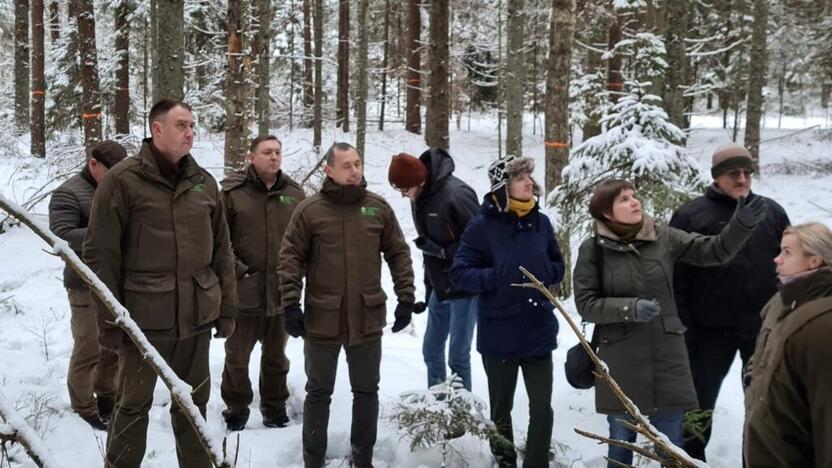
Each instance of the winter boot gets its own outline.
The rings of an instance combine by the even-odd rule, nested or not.
[[[227,429],[229,431],[241,431],[245,428],[248,418],[248,414],[230,413],[226,410],[227,411],[223,411],[223,416],[225,420]]]
[[[90,425],[93,429],[103,431],[107,431],[107,424],[101,420],[101,418],[97,415],[79,415],[82,419]]]
[[[108,424],[113,411],[114,405],[114,399],[110,397],[97,397],[97,404],[100,420],[106,424]]]
[[[285,408],[282,408],[277,411],[263,414],[263,422],[264,426],[271,428],[282,428],[287,426],[290,420],[287,415]]]

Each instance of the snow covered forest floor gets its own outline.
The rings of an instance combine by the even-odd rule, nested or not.
[[[67,467],[101,467],[105,433],[94,431],[71,411],[66,390],[66,371],[72,345],[69,308],[61,280],[62,261],[45,250],[45,244],[26,228],[15,227],[0,236],[0,388],[45,440],[58,462]],[[761,152],[762,178],[754,180],[753,191],[773,198],[785,207],[793,223],[817,220],[832,226],[832,132],[803,128],[828,123],[785,120],[786,130],[763,130]],[[384,337],[380,392],[382,406],[375,455],[375,467],[431,467],[441,465],[440,449],[413,452],[387,418],[400,392],[424,388],[426,377],[420,348],[427,314],[415,316],[412,327],[396,336],[387,331]],[[562,325],[555,354],[554,427],[553,438],[554,466],[595,468],[604,466],[605,447],[574,434],[573,427],[607,435],[606,417],[594,413],[594,392],[574,390],[566,383],[562,369],[566,350],[578,340]],[[292,395],[287,405],[293,423],[284,429],[266,429],[259,418],[257,395],[247,429],[240,434],[238,467],[302,467],[300,415],[305,385],[301,340],[290,339],[287,352],[292,363],[288,381]],[[425,149],[422,138],[397,128],[367,134],[366,175],[370,189],[385,196],[396,211],[406,236],[410,242],[416,236],[408,204],[387,182],[387,164],[392,154],[403,151],[418,155]],[[715,427],[708,454],[711,467],[740,467],[743,404],[737,360],[726,380],[715,411]],[[487,190],[486,165],[497,156],[497,136],[492,119],[472,120],[470,130],[451,130],[451,152],[457,163],[456,175],[472,185],[481,197]],[[0,157],[0,191],[19,204],[68,167],[65,161],[59,169],[41,160]],[[175,467],[176,459],[168,412],[171,397],[159,382],[150,418],[144,467]],[[332,468],[348,466],[351,396],[342,352],[329,426],[329,454]],[[713,148],[730,140],[730,131],[714,127],[712,119],[697,119],[687,145],[688,152],[706,170]],[[284,170],[304,175],[310,166],[311,130],[277,131],[284,144]],[[218,392],[224,357],[223,340],[214,339],[211,348],[212,391],[208,411],[209,428],[220,435],[225,429],[220,413],[224,406]],[[490,467],[492,459],[487,445],[468,435],[453,441],[450,466]],[[220,136],[198,134],[192,154],[220,180],[223,142]],[[528,402],[522,382],[517,387],[514,414],[515,439],[520,446],[524,445]],[[537,159],[536,180],[543,182],[543,136],[532,134],[528,123],[524,137],[524,153]],[[473,392],[487,402],[487,387],[480,356],[472,350]],[[33,466],[21,449],[13,447],[11,466]],[[335,139],[353,140],[354,134],[324,133],[325,146]],[[45,220],[48,198],[35,205],[33,211]],[[418,251],[412,247],[417,278],[423,278]],[[259,352],[256,348],[251,364],[251,374],[256,380]],[[20,140],[5,143],[19,146],[21,154],[27,151],[29,141]],[[229,437],[229,452],[237,451],[237,436]],[[384,287],[392,290],[392,283],[385,269]],[[390,324],[395,302],[388,303]],[[424,294],[420,280],[417,298]],[[79,152],[71,162],[81,163]],[[568,307],[574,314],[574,304],[569,300]]]

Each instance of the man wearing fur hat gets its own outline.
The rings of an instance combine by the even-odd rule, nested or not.
[[[453,289],[447,276],[462,235],[469,221],[478,212],[478,202],[474,191],[469,185],[452,175],[456,165],[450,155],[443,149],[431,148],[417,158],[404,152],[392,157],[388,177],[391,185],[411,200],[413,217],[418,236],[414,243],[423,253],[425,275],[424,280],[427,291],[424,302],[413,307],[416,313],[423,311],[427,302],[428,320],[423,342],[423,354],[427,369],[428,387],[446,380],[446,365],[445,354],[446,342],[450,341],[449,345],[447,365],[453,373],[460,377],[465,388],[471,390],[470,346],[477,318],[475,294]]]
[[[687,423],[684,446],[689,455],[705,461],[705,449],[711,434],[711,413],[715,406],[721,385],[738,351],[744,367],[753,353],[757,335],[761,325],[760,310],[777,290],[777,277],[772,259],[777,256],[783,231],[790,223],[785,210],[775,201],[751,192],[753,168],[752,159],[748,149],[736,144],[727,144],[716,149],[713,155],[711,173],[714,180],[704,195],[691,200],[676,211],[671,220],[671,226],[685,231],[709,235],[718,234],[733,215],[738,197],[746,197],[749,202],[760,197],[766,205],[766,216],[743,248],[729,263],[711,267],[694,267],[683,264],[676,264],[674,278],[675,297],[680,316],[688,329],[686,335],[693,379],[700,407],[693,427]]]
[[[480,213],[470,221],[463,235],[450,271],[452,287],[479,295],[477,349],[482,357],[487,378],[491,416],[501,435],[513,442],[512,411],[518,374],[521,370],[529,399],[529,423],[524,466],[549,466],[553,415],[551,404],[553,374],[552,352],[557,344],[558,323],[547,300],[537,290],[512,286],[527,281],[518,267],[525,267],[548,287],[561,282],[564,272],[564,263],[550,219],[539,210],[537,199],[541,191],[531,176],[535,162],[530,158],[509,158],[496,160],[489,168],[491,192],[485,196]],[[500,467],[516,467],[517,454],[513,446],[494,440],[491,449]]]

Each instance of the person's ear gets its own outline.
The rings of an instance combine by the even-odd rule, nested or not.
[[[809,265],[810,269],[816,269],[822,266],[823,264],[823,258],[817,255],[812,255],[809,259]]]

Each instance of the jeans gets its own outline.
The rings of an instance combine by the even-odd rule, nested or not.
[[[473,334],[477,319],[478,297],[456,298],[443,301],[438,300],[436,294],[432,293],[428,302],[428,322],[423,341],[423,356],[426,364],[429,387],[445,381],[446,375],[445,347],[450,334],[448,357],[448,365],[453,373],[461,378],[465,389],[471,391],[471,376],[470,351]]]
[[[682,436],[683,410],[666,410],[659,411],[649,416],[649,420],[653,426],[668,437],[671,442],[677,446],[682,447]],[[610,438],[631,442],[636,442],[636,433],[623,426],[618,420],[632,421],[632,419],[627,413],[615,413],[607,416],[610,429]],[[633,460],[633,452],[630,450],[610,445],[609,447],[608,456],[611,459],[627,465],[631,465]],[[608,463],[608,468],[615,468],[621,466],[612,463]]]

